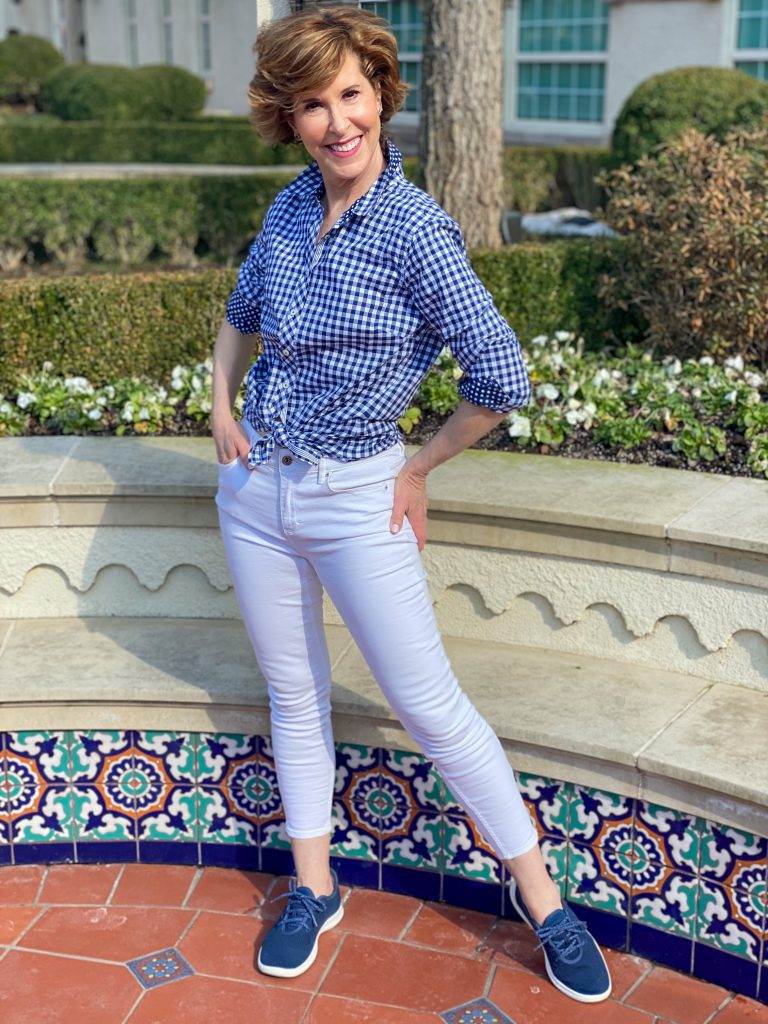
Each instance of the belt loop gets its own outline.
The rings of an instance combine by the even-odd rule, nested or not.
[[[323,478],[324,460],[324,456],[320,456],[318,460],[317,467],[317,482],[318,484],[322,483]]]

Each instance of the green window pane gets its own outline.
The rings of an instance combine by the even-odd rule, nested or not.
[[[533,116],[532,109],[532,98],[530,94],[526,92],[522,92],[518,94],[518,118],[530,118]]]
[[[553,98],[551,94],[543,93],[538,96],[538,117],[550,119],[553,117],[552,111],[552,102]]]

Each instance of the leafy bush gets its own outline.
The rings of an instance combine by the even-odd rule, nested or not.
[[[768,196],[768,114],[759,127],[733,129],[721,143],[693,128],[659,149],[656,156],[641,158],[633,169],[627,165],[600,176],[609,196],[602,216],[626,238],[618,254],[619,268],[601,279],[600,294],[611,307],[640,309],[649,326],[649,342],[664,351],[683,356],[711,352],[715,357],[736,353],[764,368],[768,357]]]
[[[654,147],[678,137],[686,128],[693,127],[722,141],[727,131],[740,125],[750,126],[758,123],[768,108],[768,85],[738,69],[719,67],[682,67],[654,75],[642,82],[627,98],[617,117],[612,134],[612,151],[617,162],[633,162],[652,151]]]
[[[62,53],[46,39],[33,35],[13,34],[0,41],[0,103],[34,103],[39,93],[42,80],[55,69],[65,64],[65,59]]]
[[[137,111],[141,111],[144,100],[144,88],[140,79],[132,68],[103,64],[72,63],[64,66],[54,71],[43,80],[38,102],[40,109],[53,114],[65,120],[110,120],[115,121],[138,120]]]
[[[44,78],[39,99],[40,108],[67,121],[182,121],[200,115],[205,102],[207,88],[203,79],[181,67],[162,65],[146,65],[135,69],[116,65],[77,63],[66,65]]]

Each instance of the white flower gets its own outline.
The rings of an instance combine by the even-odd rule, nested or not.
[[[42,365],[42,369],[44,373],[49,373],[53,368],[53,362],[49,360],[45,360]]]
[[[536,390],[537,397],[543,397],[550,400],[555,400],[559,395],[558,390],[552,383],[548,382],[539,385]]]
[[[702,365],[710,365],[708,366],[714,365],[714,360],[712,357],[704,355],[699,360],[699,364]]]
[[[580,400],[572,397],[568,399],[567,406],[570,409],[574,410],[580,408],[582,404]]]
[[[678,384],[676,381],[668,380],[664,382],[665,389],[668,394],[672,394],[677,390]]]
[[[138,420],[150,420],[150,414],[146,406],[142,406],[137,415]]]
[[[165,401],[168,395],[167,391],[164,387],[160,386],[157,391],[157,396],[160,401]]]
[[[724,395],[725,400],[730,403],[735,403],[737,395],[737,391],[734,389]]]
[[[748,394],[745,401],[746,405],[752,405],[759,404],[761,400],[759,392],[755,390],[751,390]]]
[[[182,366],[177,364],[172,370],[171,374],[172,378],[178,378],[184,376],[185,368]]]
[[[674,360],[666,365],[665,370],[666,374],[669,376],[679,375],[682,371],[682,365],[679,359],[675,358]]]
[[[610,372],[605,368],[598,369],[593,378],[592,382],[595,386],[599,386],[603,383],[611,378]]]
[[[579,390],[580,385],[578,381],[571,381],[568,385],[567,390],[567,394],[571,396],[575,394],[577,390]]]
[[[558,341],[562,342],[566,341],[571,340],[574,336],[573,332],[565,331],[560,330],[555,332],[554,336]]]
[[[530,344],[534,346],[538,346],[545,345],[549,339],[547,335],[543,334],[535,336],[531,341]]]
[[[550,357],[550,364],[556,368],[560,368],[564,365],[564,360],[562,354],[558,352],[553,352]]]
[[[191,379],[190,384],[193,390],[199,390],[202,385],[200,378],[196,373]]]
[[[30,392],[20,392],[17,396],[16,403],[19,408],[24,409],[28,407],[35,399],[35,395]]]
[[[745,382],[752,388],[760,388],[764,383],[764,378],[762,374],[751,371],[745,371],[744,378]]]
[[[108,399],[112,400],[115,396],[115,389],[113,385],[108,385],[104,388],[104,392]]]
[[[93,387],[90,383],[87,378],[80,376],[81,377],[66,377],[64,380],[64,387],[72,394],[89,394],[93,392]]]
[[[88,418],[94,421],[101,420],[102,416],[101,410],[97,408],[93,408],[88,413]]]
[[[588,415],[593,416],[596,412],[596,407],[593,402],[589,401],[584,404],[583,409]]]
[[[178,391],[184,388],[184,382],[179,378],[173,378],[171,382],[171,387]]]
[[[526,438],[531,436],[531,426],[530,421],[527,417],[515,414],[512,414],[509,418],[510,421],[508,429],[508,433],[510,437],[521,437]]]
[[[731,357],[726,358],[722,364],[726,367],[730,367],[739,372],[743,371],[744,367],[743,359],[739,354]]]
[[[11,407],[9,403],[4,401],[5,402],[0,403],[0,414],[4,415],[8,415],[11,411]]]
[[[565,418],[568,423],[572,425],[576,425],[584,419],[584,414],[579,410],[573,409],[565,412]]]
[[[452,375],[454,379],[459,379],[463,375],[463,371],[459,366],[455,366],[452,371]]]
[[[124,407],[121,418],[127,422],[133,422],[133,405],[131,402],[127,402]]]
[[[702,395],[702,389],[698,386],[694,386],[691,390],[691,395],[696,398],[700,398]]]

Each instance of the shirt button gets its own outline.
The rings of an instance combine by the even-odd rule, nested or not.
[[[292,456],[288,455],[284,455],[282,458],[282,463],[286,465],[290,465],[291,464],[293,460]]]

